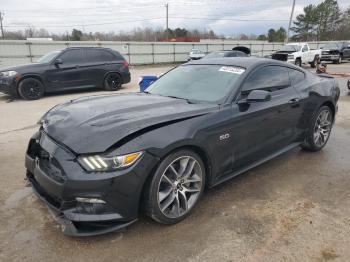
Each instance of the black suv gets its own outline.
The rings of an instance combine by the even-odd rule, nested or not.
[[[321,56],[321,61],[333,61],[331,62],[336,63],[340,64],[345,59],[350,59],[350,42],[333,42],[331,43],[327,43],[324,47],[323,45]]]
[[[0,91],[15,97],[20,96],[24,99],[29,100],[39,99],[46,93],[67,90],[103,87],[104,89],[112,91],[120,88],[122,84],[130,82],[130,75],[128,62],[123,57],[120,53],[109,48],[89,47],[73,47],[58,51],[54,51],[47,54],[40,58],[37,63],[3,69],[0,73]]]

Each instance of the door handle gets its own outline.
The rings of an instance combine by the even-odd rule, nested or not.
[[[300,99],[298,98],[294,98],[290,100],[289,99],[288,104],[289,104],[293,107],[298,107],[300,103]]]

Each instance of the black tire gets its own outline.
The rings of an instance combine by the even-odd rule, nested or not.
[[[190,150],[179,150],[172,153],[162,160],[160,164],[146,186],[147,186],[147,190],[145,194],[145,207],[147,215],[157,222],[164,224],[174,224],[179,222],[189,216],[193,209],[199,201],[204,191],[206,179],[205,167],[202,160],[198,154]],[[201,182],[182,182],[180,189],[175,189],[178,185],[171,184],[167,181],[173,182],[174,174],[170,166],[174,165],[176,171],[176,161],[181,161],[186,158],[190,158],[183,173],[186,173],[187,167],[194,159],[196,162],[191,172],[194,172],[187,177],[185,181],[195,180],[201,178]],[[186,192],[189,188],[191,191],[193,187],[199,191],[196,192]],[[185,211],[181,208],[181,204],[186,207]],[[160,201],[161,194],[165,197]],[[167,179],[163,179],[163,175],[166,175]],[[172,197],[177,196],[177,201]],[[165,191],[171,191],[168,193],[162,193]],[[178,165],[181,169],[182,165]],[[166,203],[170,203],[168,207]],[[196,175],[197,178],[193,179]]]
[[[315,65],[319,63],[318,60],[319,62],[319,57],[317,56],[315,56],[314,59],[310,64],[311,67],[314,68],[317,66]]]
[[[334,119],[334,115],[330,107],[326,106],[322,106],[316,113],[310,123],[310,125],[306,135],[304,143],[300,146],[305,150],[315,152],[320,150],[326,145],[331,133],[331,131],[333,124]],[[322,137],[319,133],[318,140],[316,134],[319,129],[320,129],[321,123],[318,121],[324,112],[327,112],[329,117],[327,120],[329,121],[329,127],[327,124],[328,133],[326,139],[322,134]],[[322,143],[318,143],[318,141],[322,141]],[[320,138],[323,137],[323,140]]]
[[[295,65],[301,67],[302,66],[302,62],[300,58],[297,58],[295,61]]]
[[[123,84],[123,80],[120,74],[118,73],[111,73],[107,74],[104,80],[104,84],[103,85],[105,90],[110,91],[115,91],[119,89],[122,85]]]
[[[343,59],[342,55],[339,55],[339,57],[337,61],[336,59],[336,64],[341,64]]]
[[[45,92],[45,88],[43,84],[40,80],[33,78],[25,78],[19,83],[18,88],[18,92],[23,99],[28,100],[35,100],[39,99],[43,96]]]
[[[347,86],[350,91],[350,80],[347,81]]]

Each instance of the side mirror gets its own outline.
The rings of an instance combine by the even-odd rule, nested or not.
[[[56,59],[54,63],[56,67],[57,65],[57,68],[60,64],[64,64],[63,63],[61,59]]]
[[[252,103],[253,102],[262,102],[271,100],[271,94],[269,91],[261,90],[254,90],[250,92],[247,98],[239,101],[238,102],[239,105],[248,104]]]

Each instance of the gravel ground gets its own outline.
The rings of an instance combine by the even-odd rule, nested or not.
[[[42,114],[56,104],[76,97],[107,93],[103,91],[81,92],[51,95],[37,101],[10,100],[7,96],[0,95],[0,186],[0,261],[152,261],[302,261],[349,261],[350,253],[350,108],[350,94],[346,87],[346,79],[338,78],[342,90],[336,123],[328,144],[320,153],[309,153],[296,149],[289,152],[223,184],[206,192],[202,200],[189,218],[175,226],[162,226],[144,217],[125,232],[87,238],[73,238],[62,235],[58,226],[44,205],[33,194],[30,188],[24,186],[24,155],[29,137],[37,130],[36,122]],[[137,76],[159,74],[171,69],[172,65],[167,66],[137,67],[131,69],[133,78],[131,83],[124,86],[120,92],[138,91]],[[350,62],[339,65],[329,65],[329,72],[350,72]]]

